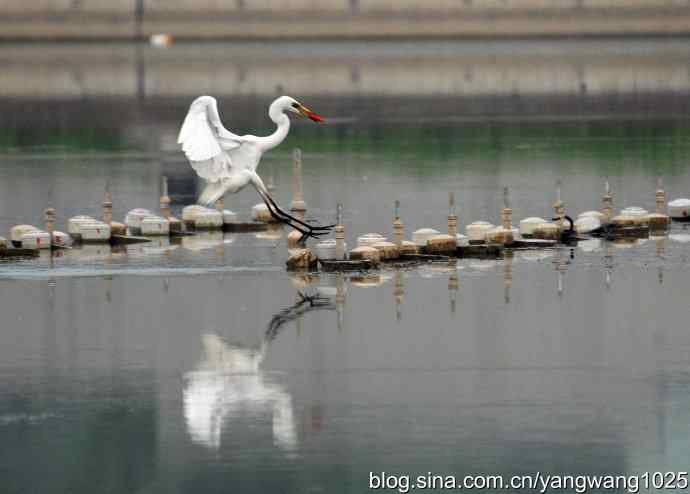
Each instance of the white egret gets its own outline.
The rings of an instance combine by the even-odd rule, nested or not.
[[[335,225],[323,226],[313,226],[281,210],[272,198],[262,180],[256,172],[263,153],[279,145],[287,136],[290,128],[290,120],[285,112],[300,114],[316,122],[324,122],[324,119],[294,99],[288,96],[282,96],[273,101],[268,112],[270,119],[277,125],[277,129],[269,136],[261,137],[250,135],[239,136],[226,129],[221,122],[216,99],[210,96],[200,96],[192,102],[181,128],[178,140],[191,165],[200,177],[206,180],[207,184],[199,199],[199,203],[208,206],[216,202],[227,192],[236,193],[250,183],[255,188],[275,219],[289,225],[302,233],[302,240],[309,236],[315,238],[328,232]]]

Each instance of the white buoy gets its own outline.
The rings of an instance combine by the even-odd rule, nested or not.
[[[252,207],[252,216],[254,220],[262,222],[270,222],[275,220],[271,215],[270,211],[267,205],[263,203],[259,203]]]
[[[314,248],[315,253],[318,259],[323,260],[332,260],[336,259],[336,239],[326,239],[316,244]]]
[[[155,216],[151,216],[143,219],[140,227],[142,235],[149,236],[168,236],[170,232],[170,223],[167,219],[160,217]]]
[[[578,215],[578,218],[587,217],[594,217],[600,220],[600,223],[603,223],[606,216],[605,214],[600,211],[592,210],[591,211],[587,211],[583,212]]]
[[[400,245],[399,248],[401,254],[418,254],[419,252],[419,246],[413,242],[407,240],[403,240]]]
[[[380,234],[376,233],[368,233],[358,237],[357,240],[357,247],[370,246],[374,244],[380,242],[384,242],[388,240]]]
[[[671,218],[677,220],[690,220],[690,199],[684,198],[680,198],[669,202],[668,205],[668,213]]]
[[[464,247],[469,246],[469,237],[465,235],[458,233],[456,235],[456,246],[460,247]]]
[[[39,230],[32,230],[22,235],[21,240],[21,244],[22,248],[31,249],[51,249],[51,235],[47,232]]]
[[[544,222],[536,227],[533,231],[533,238],[545,240],[560,240],[560,229],[558,225],[554,223],[548,222]]]
[[[577,233],[582,234],[586,234],[596,230],[602,226],[601,219],[596,216],[579,216],[574,223],[574,228]]]
[[[390,260],[397,259],[400,255],[400,250],[396,244],[391,242],[386,241],[382,241],[373,244],[371,246],[379,251],[381,260]]]
[[[624,216],[629,216],[634,218],[634,226],[647,226],[647,217],[649,213],[648,211],[642,208],[638,207],[628,207],[621,210],[620,214]]]
[[[424,228],[416,230],[412,234],[412,242],[419,247],[423,247],[427,245],[428,240],[436,236],[440,235],[440,232],[434,229],[430,228]]]
[[[531,237],[533,233],[535,228],[541,224],[548,222],[544,219],[539,217],[529,217],[520,221],[519,226],[519,231],[520,235],[527,238]]]
[[[488,244],[494,244],[509,245],[514,242],[514,232],[512,228],[510,229],[505,228],[502,226],[498,226],[493,228],[486,231],[485,236],[485,242]]]
[[[93,217],[85,215],[78,215],[69,219],[67,224],[68,228],[68,234],[73,235],[71,236],[76,236],[80,235],[80,228],[79,228],[82,223],[91,223],[97,221]]]
[[[67,247],[72,244],[71,237],[66,233],[59,231],[54,231],[52,237],[53,245],[60,247]]]
[[[466,226],[466,233],[469,239],[469,242],[484,242],[486,237],[486,233],[492,229],[496,226],[486,221],[476,221],[471,223]]]
[[[199,213],[208,209],[202,206],[194,204],[195,205],[189,205],[184,207],[182,211],[182,220],[186,223],[190,223],[192,227],[196,218]]]
[[[223,220],[224,224],[233,223],[237,221],[237,215],[235,212],[225,209],[227,210],[223,210]]]
[[[155,214],[149,210],[141,208],[136,208],[128,212],[125,218],[124,222],[127,226],[132,234],[137,235],[141,235],[141,225],[144,219],[155,216]]]
[[[197,213],[196,217],[194,220],[194,228],[201,230],[207,230],[222,229],[224,220],[224,216],[222,212],[214,209],[205,208],[205,209]]]
[[[103,222],[94,221],[92,222],[84,222],[79,225],[79,234],[82,242],[106,242],[110,240],[111,234],[111,227]]]
[[[425,248],[428,254],[455,255],[457,248],[457,232],[455,236],[444,234],[440,234],[433,236],[427,240]]]
[[[371,260],[375,262],[380,262],[380,252],[376,248],[369,246],[360,246],[350,251],[350,260]]]
[[[611,222],[614,226],[622,228],[629,227],[635,227],[637,219],[635,216],[619,214],[611,218]]]
[[[38,230],[39,229],[32,225],[21,224],[23,225],[17,225],[12,227],[10,231],[10,239],[12,243],[15,247],[22,247],[22,237],[27,233]]]

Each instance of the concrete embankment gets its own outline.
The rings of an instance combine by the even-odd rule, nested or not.
[[[464,0],[395,0],[177,0],[173,1],[151,0],[83,0],[78,2],[63,0],[41,0],[35,1],[5,0],[0,18],[0,39],[137,39],[157,33],[168,33],[177,38],[202,39],[263,39],[278,38],[301,39],[325,38],[336,39],[381,38],[500,37],[582,36],[683,35],[690,33],[690,3],[684,0]]]

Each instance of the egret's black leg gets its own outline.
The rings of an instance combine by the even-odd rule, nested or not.
[[[265,199],[269,201],[273,206],[276,209],[277,213],[311,230],[330,230],[337,225],[317,226],[309,225],[308,223],[304,222],[297,218],[287,213],[280,208],[270,196],[267,193]]]
[[[262,197],[270,212],[271,216],[280,222],[287,224],[291,227],[303,234],[300,238],[299,243],[303,243],[305,239],[309,237],[318,238],[318,236],[325,234],[327,232],[313,232],[311,227],[308,224],[309,231],[306,231],[295,224],[289,219],[281,216],[273,210],[275,206],[270,203],[262,193]]]

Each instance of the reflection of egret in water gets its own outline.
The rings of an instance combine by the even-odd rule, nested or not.
[[[297,436],[291,396],[280,384],[271,381],[264,373],[261,368],[270,344],[285,324],[298,318],[310,311],[335,309],[329,299],[316,296],[311,298],[301,293],[298,303],[277,313],[271,320],[265,332],[260,348],[250,348],[228,344],[215,334],[202,335],[202,358],[196,370],[187,374],[183,396],[186,425],[192,440],[213,449],[220,448],[222,427],[226,418],[246,414],[255,414],[271,409],[273,437],[276,445],[286,451],[293,451],[297,446]]]

